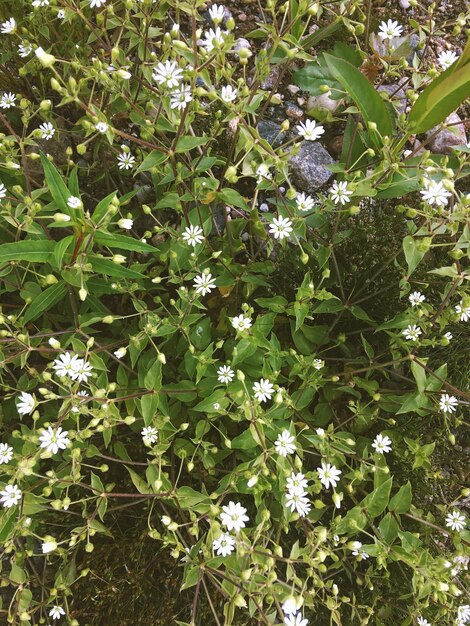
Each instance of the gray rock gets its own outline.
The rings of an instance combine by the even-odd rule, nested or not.
[[[325,109],[333,113],[343,102],[343,99],[332,99],[328,93],[325,93],[318,96],[310,96],[307,101],[307,111]]]
[[[412,66],[413,58],[415,53],[421,58],[423,53],[423,49],[418,49],[419,41],[419,36],[416,34],[411,34],[409,37],[410,52],[407,58],[407,63]]]
[[[270,120],[263,120],[258,123],[257,128],[259,135],[275,148],[280,146],[284,142],[286,137],[285,133],[281,131],[281,126],[275,122]]]
[[[246,39],[242,37],[239,37],[234,43],[231,52],[238,52],[240,49],[245,48],[251,50],[251,43]]]
[[[323,146],[317,142],[307,141],[302,141],[298,154],[289,160],[290,167],[293,179],[300,190],[310,193],[314,192],[328,182],[333,174],[324,167],[335,162],[335,161]]]
[[[261,88],[265,90],[272,89],[277,83],[280,76],[281,66],[277,64],[278,65],[272,65],[270,71],[268,75],[261,83]]]
[[[405,112],[407,103],[406,96],[405,92],[400,84],[393,85],[383,85],[379,86],[377,90],[380,92],[385,92],[389,95],[389,100],[394,106],[398,112],[400,114]]]
[[[425,137],[430,140],[424,145],[434,153],[443,154],[450,154],[454,146],[466,144],[467,140],[465,126],[458,114],[453,113],[447,117],[444,123],[447,125],[452,124],[451,128],[444,128],[439,131],[440,126],[437,126],[426,132]]]

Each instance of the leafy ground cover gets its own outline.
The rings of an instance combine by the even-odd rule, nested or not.
[[[147,626],[174,625],[464,625],[470,622],[468,591],[468,427],[470,296],[468,292],[470,46],[466,3],[277,1],[216,3],[152,0],[5,0],[0,7],[0,307],[0,462],[0,623],[28,626],[43,624]]]

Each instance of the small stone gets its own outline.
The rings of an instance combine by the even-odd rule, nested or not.
[[[245,48],[251,50],[251,46],[250,42],[246,39],[242,37],[239,37],[234,43],[231,52],[238,52],[240,49]]]
[[[238,15],[238,19],[239,21],[244,22],[248,19],[246,14],[244,13],[242,13]]]
[[[270,71],[268,75],[261,83],[261,88],[265,90],[272,89],[277,83],[280,75],[281,69],[280,65],[272,65]]]
[[[324,167],[335,162],[335,161],[323,146],[317,142],[307,141],[302,141],[298,154],[290,158],[289,162],[293,179],[300,190],[311,193],[323,186],[330,179],[333,174]]]
[[[407,103],[406,99],[406,95],[400,83],[393,85],[382,85],[377,88],[377,91],[382,92],[386,92],[389,96],[389,101],[394,105],[398,112],[400,114],[405,112]]]
[[[400,3],[401,8],[406,9],[408,9],[410,7],[410,3],[409,0],[399,0],[399,5]]]
[[[290,93],[294,95],[300,91],[300,89],[297,85],[289,84],[287,87],[287,89]]]
[[[342,103],[344,101],[341,99],[332,99],[330,93],[325,93],[318,96],[312,96],[308,98],[307,103],[307,111],[314,110],[324,109],[333,113]]]
[[[262,120],[258,123],[257,128],[259,135],[275,148],[280,146],[285,140],[285,134],[282,130],[280,125],[273,121],[269,120]]]
[[[292,102],[287,102],[286,105],[285,112],[287,116],[297,120],[301,119],[303,116],[303,110]]]
[[[444,128],[439,131],[440,126],[436,126],[425,133],[426,139],[430,141],[425,142],[426,147],[434,153],[443,154],[450,154],[454,146],[461,145],[465,145],[467,141],[465,126],[457,113],[453,113],[446,118],[444,124],[448,125],[453,124],[448,128]]]

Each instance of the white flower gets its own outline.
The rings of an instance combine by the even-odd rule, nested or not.
[[[39,126],[39,130],[40,129],[42,134],[42,138],[48,140],[52,138],[55,133],[55,129],[51,122],[46,122]]]
[[[116,358],[119,359],[123,358],[127,353],[127,352],[126,348],[122,347],[121,347],[113,353]]]
[[[88,378],[92,376],[92,366],[87,362],[83,359],[77,359],[73,364],[72,371],[69,375],[73,380],[77,380],[79,382],[87,382]]]
[[[237,90],[233,88],[229,85],[225,86],[223,86],[221,90],[221,98],[223,101],[228,103],[234,101],[237,97]]]
[[[386,22],[382,21],[380,25],[378,34],[381,39],[391,39],[395,37],[400,37],[403,31],[403,27],[396,21],[390,19]]]
[[[453,51],[442,51],[438,56],[438,63],[441,68],[445,70],[453,64],[459,58],[457,54]]]
[[[314,369],[318,370],[322,369],[325,365],[325,363],[323,360],[319,359],[314,359],[312,363]]]
[[[131,230],[133,226],[133,220],[128,218],[121,218],[117,223],[120,228],[126,230]]]
[[[425,297],[422,293],[418,291],[413,291],[409,296],[409,301],[414,308],[414,306],[418,306],[423,302],[424,302],[426,298]]]
[[[453,337],[452,333],[448,331],[448,332],[445,333],[443,337],[449,341],[451,341]]]
[[[188,103],[192,101],[191,86],[182,85],[179,89],[174,90],[170,95],[170,109],[176,109],[181,110],[185,108]]]
[[[0,183],[0,199],[2,199],[6,197],[7,190],[4,184],[2,183]]]
[[[171,89],[178,86],[183,74],[183,70],[179,68],[176,62],[167,60],[168,61],[158,63],[158,64],[153,70],[153,79],[159,84]]]
[[[466,604],[468,605],[461,605],[458,609],[457,614],[458,626],[461,626],[467,623],[470,619],[470,605]]]
[[[16,21],[13,17],[0,24],[0,32],[3,34],[9,34],[15,31],[16,27]]]
[[[10,508],[13,506],[17,505],[21,498],[22,493],[16,484],[13,485],[7,484],[2,492],[0,490],[0,501],[4,508]]]
[[[13,448],[7,444],[5,443],[0,443],[0,464],[5,464],[9,462],[13,456]]]
[[[363,560],[370,558],[368,554],[361,550],[362,546],[362,543],[358,541],[354,541],[353,543],[353,547],[352,554],[356,556],[358,556]]]
[[[107,132],[108,128],[108,124],[104,122],[101,121],[101,122],[96,123],[95,128],[99,133],[103,134]]]
[[[209,12],[210,17],[214,23],[214,24],[218,25],[219,24],[223,21],[225,14],[225,7],[222,5],[220,5],[215,4],[210,7],[208,12]]]
[[[16,97],[12,92],[6,93],[8,92],[4,92],[0,99],[0,107],[4,109],[8,109],[14,106],[15,105]]]
[[[375,449],[376,453],[381,454],[390,452],[392,448],[392,442],[390,438],[386,435],[378,434],[375,438],[374,442],[372,443],[372,447]]]
[[[447,413],[454,413],[459,403],[456,397],[447,394],[443,394],[439,401],[439,407],[442,412]]]
[[[256,170],[257,180],[258,184],[264,180],[269,180],[273,177],[272,176],[269,171],[269,167],[265,164],[261,163]]]
[[[49,4],[49,0],[33,0],[32,5],[33,7],[37,7],[48,6]]]
[[[30,414],[34,410],[35,402],[34,398],[30,393],[22,392],[19,397],[19,401],[17,404],[17,409],[19,414],[22,415]]]
[[[75,364],[78,359],[77,355],[72,356],[70,352],[65,353],[60,355],[53,363],[53,368],[58,376],[68,376],[72,378],[72,374],[74,373]]]
[[[58,546],[56,541],[51,537],[49,537],[47,541],[43,542],[41,548],[42,548],[42,552],[43,554],[47,554],[52,552],[56,550]]]
[[[241,331],[249,329],[252,325],[252,322],[250,318],[246,317],[242,314],[238,315],[238,316],[231,318],[231,321],[232,325],[237,331]]]
[[[218,380],[220,383],[224,383],[227,384],[231,382],[234,376],[234,372],[230,366],[225,365],[220,367],[219,367],[217,371]]]
[[[50,611],[48,615],[54,619],[60,619],[62,615],[65,615],[65,610],[61,607],[57,605],[54,605]],[[101,2],[106,0],[90,0],[93,2]]]
[[[65,17],[65,11],[63,10],[59,10],[57,14],[57,18],[60,19],[64,19]]]
[[[186,227],[184,232],[182,235],[182,239],[190,245],[194,247],[198,244],[202,243],[204,241],[203,230],[200,226],[195,225],[191,225],[188,227]]]
[[[53,429],[50,425],[47,429],[48,430],[44,429],[39,439],[41,443],[40,446],[41,448],[45,448],[48,453],[56,454],[60,450],[66,449],[70,442],[67,436],[69,431],[62,431],[60,425],[57,429]]]
[[[459,304],[455,306],[455,310],[458,315],[459,315],[460,321],[462,321],[467,322],[470,318],[470,307],[464,307],[462,299]]]
[[[134,156],[127,152],[121,152],[123,153],[119,154],[117,158],[118,162],[118,168],[120,169],[124,169],[128,170],[133,168],[136,160]]]
[[[274,392],[274,386],[270,383],[269,379],[265,379],[261,378],[259,382],[254,383],[253,388],[255,398],[260,402],[265,402],[271,399],[271,397]]]
[[[455,509],[450,513],[448,514],[445,520],[446,526],[454,531],[460,532],[464,529],[466,525],[465,516]]]
[[[335,466],[328,463],[322,463],[321,467],[317,468],[318,475],[321,483],[328,489],[331,485],[334,489],[338,483],[341,472]]]
[[[444,187],[443,182],[437,182],[433,180],[425,178],[423,182],[425,189],[420,191],[422,196],[422,200],[426,202],[430,205],[435,204],[442,207],[448,205],[448,199],[452,194]]]
[[[303,193],[298,193],[296,196],[296,202],[298,210],[305,212],[313,209],[315,202],[312,197]]]
[[[349,190],[346,181],[339,182],[339,183],[335,181],[330,189],[331,198],[334,203],[343,205],[351,200],[350,199],[349,196],[351,196],[353,192]]]
[[[293,454],[296,450],[296,446],[294,442],[295,438],[288,430],[284,430],[281,434],[279,434],[275,443],[275,447],[276,451],[280,456],[287,457],[287,455]]]
[[[296,613],[298,614],[292,614],[284,617],[284,625],[287,626],[308,626],[308,621],[305,617],[304,619],[301,613]]]
[[[67,201],[67,205],[71,208],[79,208],[82,206],[82,202],[79,197],[74,196],[70,196]]]
[[[421,626],[431,626],[431,625],[426,619],[422,617],[418,617],[417,620],[418,625]]]
[[[316,431],[317,436],[321,437],[321,438],[325,437],[325,430],[322,428],[317,428]]]
[[[286,488],[289,495],[294,495],[292,494],[301,495],[306,495],[306,489],[308,486],[308,482],[304,475],[300,472],[296,474],[293,472],[291,472],[291,476],[287,478],[286,484]]]
[[[292,597],[289,597],[283,602],[282,606],[282,610],[285,615],[290,615],[296,613],[297,613],[298,609],[297,604],[298,604],[295,598],[291,596]]]
[[[224,557],[230,555],[233,551],[235,547],[235,539],[227,533],[222,533],[219,538],[213,541],[213,550],[216,551],[217,555]]]
[[[416,341],[417,341],[422,332],[419,326],[415,325],[408,325],[407,328],[402,331],[403,336],[404,335],[407,340]]]
[[[318,139],[324,132],[324,127],[320,125],[317,125],[315,121],[307,119],[305,123],[301,123],[296,125],[296,129],[303,138],[308,141],[314,141]]]
[[[25,58],[31,54],[32,50],[32,46],[29,44],[19,44],[18,47],[18,53],[21,58]]]
[[[141,432],[141,434],[143,441],[145,445],[150,445],[156,443],[158,440],[158,430],[154,427],[149,427],[144,427]]]
[[[90,8],[99,8],[106,3],[106,0],[90,0]]]
[[[204,35],[205,40],[201,41],[201,45],[206,48],[207,52],[211,52],[215,47],[220,47],[224,42],[221,29],[218,26],[214,29],[209,29]]]
[[[292,231],[292,221],[287,218],[280,217],[274,218],[272,222],[269,226],[269,232],[273,235],[275,239],[279,239],[281,240],[289,236]]]
[[[246,526],[245,522],[249,521],[249,517],[245,515],[246,509],[237,502],[230,501],[229,504],[222,507],[221,522],[229,531],[234,530],[238,532]]]
[[[215,285],[215,280],[210,273],[202,273],[194,279],[193,285],[195,288],[197,294],[201,294],[203,296],[210,292],[217,287]]]
[[[296,511],[300,517],[305,517],[309,513],[311,509],[311,505],[309,499],[305,495],[297,493],[292,493],[288,492],[286,496],[286,505],[292,512]]]

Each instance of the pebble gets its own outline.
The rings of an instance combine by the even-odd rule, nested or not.
[[[287,89],[290,93],[294,95],[300,91],[300,89],[297,85],[289,84],[287,87]]]
[[[377,91],[381,92],[385,92],[389,95],[389,99],[395,107],[400,114],[405,112],[407,103],[406,99],[406,95],[400,83],[392,85],[382,85],[377,88]]]
[[[272,65],[270,71],[268,75],[261,83],[261,88],[265,90],[272,89],[276,85],[279,78],[280,73],[281,69],[280,65]]]
[[[302,141],[298,154],[290,158],[289,163],[293,179],[300,190],[311,193],[323,186],[330,179],[333,174],[325,168],[325,165],[329,165],[335,162],[327,150],[318,142],[306,141]]]
[[[327,92],[318,96],[310,96],[307,101],[307,110],[316,109],[325,109],[331,112],[333,112],[342,104],[343,100],[341,99],[334,100]]]
[[[452,124],[451,128],[444,128],[435,134],[440,126],[436,126],[425,133],[426,139],[431,138],[430,141],[426,143],[426,147],[435,153],[442,154],[450,154],[454,146],[465,144],[467,143],[465,127],[460,117],[457,113],[452,113],[445,119],[445,124]]]
[[[287,116],[292,118],[298,120],[302,118],[304,114],[302,109],[293,103],[291,102],[287,102],[286,105],[285,112]]]

